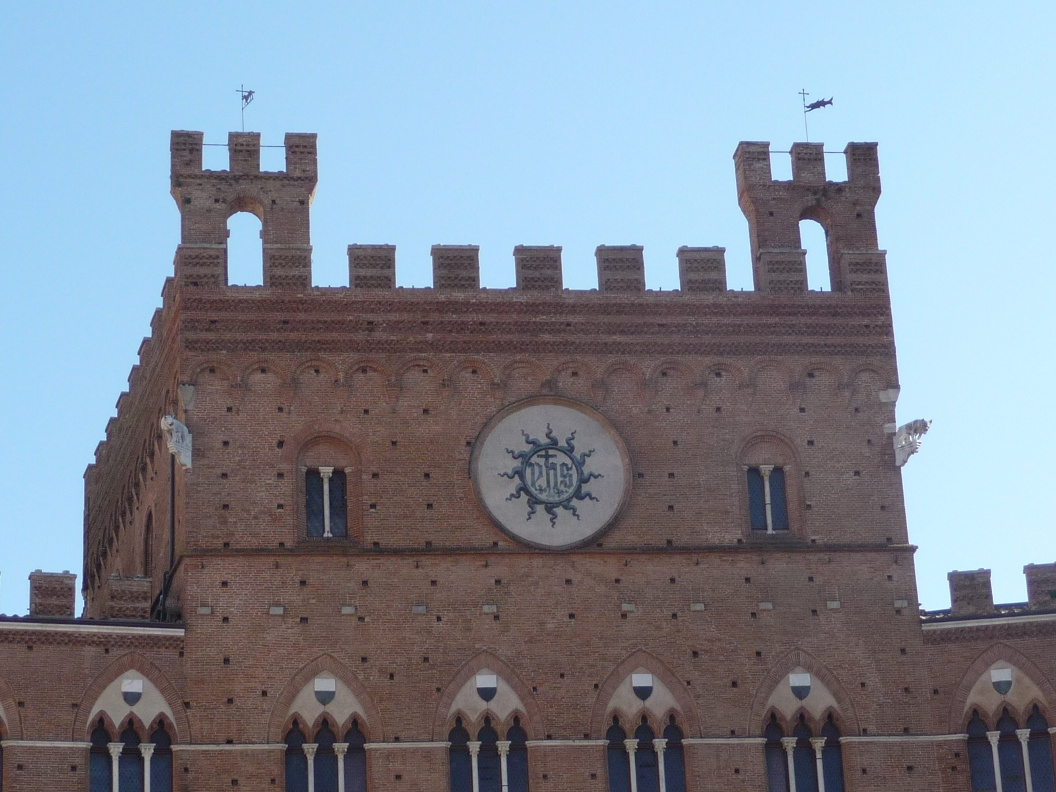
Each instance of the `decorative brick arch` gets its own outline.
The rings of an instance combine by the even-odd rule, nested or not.
[[[303,361],[295,366],[292,377],[295,386],[300,383],[302,377],[310,370],[318,369],[327,371],[332,378],[331,383],[335,380],[339,383],[343,381],[341,369],[334,363],[326,358],[318,357],[313,357]]]
[[[20,710],[13,692],[4,680],[0,677],[0,708],[4,713],[3,725],[4,737],[8,739],[19,740],[23,735]]]
[[[293,675],[275,700],[267,728],[267,740],[271,743],[283,743],[289,719],[289,709],[299,692],[319,674],[325,672],[332,674],[348,688],[364,708],[361,730],[374,742],[385,741],[385,732],[381,714],[364,684],[345,664],[330,654],[324,654],[309,662]],[[335,724],[339,727],[343,724]]]
[[[135,671],[141,674],[154,685],[165,700],[173,714],[174,743],[185,744],[192,742],[190,726],[182,701],[181,693],[164,674],[146,658],[137,652],[129,652],[118,658],[92,681],[85,691],[79,704],[72,728],[71,739],[75,741],[82,741],[87,739],[91,729],[89,718],[95,703],[107,687],[124,674],[130,671]]]
[[[241,380],[239,373],[226,362],[219,360],[204,359],[195,363],[188,381],[191,385],[196,385],[203,376],[215,377],[232,385],[238,385]],[[209,373],[212,368],[214,373]]]
[[[756,687],[756,693],[751,706],[747,730],[748,736],[761,736],[769,715],[769,709],[765,709],[775,689],[794,668],[802,667],[825,686],[835,699],[838,707],[837,717],[843,735],[854,735],[860,732],[859,721],[853,701],[840,681],[821,661],[802,649],[794,649],[777,659]]]
[[[496,373],[493,366],[481,358],[475,357],[468,357],[451,364],[448,370],[448,377],[452,380],[461,372],[468,369],[477,369],[478,375],[486,379],[489,384],[496,378]]]
[[[702,735],[699,716],[694,701],[685,689],[683,681],[676,675],[657,657],[644,649],[638,649],[619,663],[600,686],[590,715],[589,732],[592,736],[604,735],[608,727],[609,704],[621,683],[636,669],[640,667],[646,668],[666,686],[678,704],[686,737],[698,737]]]
[[[448,684],[440,697],[434,717],[432,732],[432,740],[446,740],[449,727],[449,711],[457,694],[470,678],[483,669],[488,668],[502,678],[518,696],[526,710],[525,714],[528,722],[520,724],[528,734],[528,739],[541,739],[545,732],[542,713],[529,687],[513,667],[488,650],[482,650],[465,662]]]
[[[1033,683],[1040,689],[1046,698],[1049,711],[1056,705],[1056,689],[1046,675],[1037,665],[1021,652],[1004,643],[997,643],[982,653],[969,667],[952,693],[948,718],[948,728],[950,733],[960,733],[964,730],[965,721],[963,716],[968,697],[973,687],[985,671],[996,662],[1003,660],[1014,666],[1028,676]],[[995,714],[987,712],[986,717]]]

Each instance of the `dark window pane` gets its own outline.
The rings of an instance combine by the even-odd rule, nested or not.
[[[345,786],[346,792],[366,792],[366,754],[361,745],[354,748],[351,744],[344,758],[345,776]]]
[[[785,530],[789,529],[784,469],[775,467],[770,474],[771,513],[774,530]],[[826,792],[830,792],[827,788]]]
[[[305,482],[306,492],[306,511],[307,535],[313,537],[322,537],[324,532],[323,515],[323,491],[321,474],[316,470],[309,470],[306,474]]]
[[[973,792],[995,792],[996,784],[991,747],[986,735],[987,726],[976,712],[967,727],[968,739],[967,745],[971,785]]]
[[[1028,743],[1028,753],[1034,792],[1056,792],[1056,783],[1051,746],[1051,739],[1048,733],[1048,725],[1045,719],[1035,707],[1034,712],[1027,721],[1026,726],[1032,731]]]
[[[346,537],[347,531],[346,472],[336,470],[332,473],[329,485],[330,511],[331,534],[336,537]]]
[[[844,788],[841,746],[839,742],[839,730],[831,719],[822,726],[821,735],[826,738],[826,743],[822,753],[822,761],[826,792],[843,792]]]
[[[151,792],[172,792],[172,754],[159,754],[155,752],[151,760],[151,768],[150,772],[151,782]]]
[[[321,750],[317,751],[314,761],[315,792],[338,792],[338,768],[337,757],[332,748],[328,750]]]
[[[512,739],[513,728],[507,734],[507,738],[513,742],[509,750],[507,763],[508,777],[508,792],[528,792],[528,770],[527,751],[523,740],[519,743]]]
[[[800,723],[793,730],[793,735],[798,739],[793,754],[795,779],[797,791],[802,790],[817,790],[817,779],[816,756],[814,749],[810,742],[811,732],[805,724]]]
[[[472,792],[473,786],[472,764],[467,745],[469,738],[469,732],[461,725],[461,719],[456,719],[456,726],[449,732],[448,739],[451,745],[449,753],[450,775],[450,792]]]
[[[766,530],[765,501],[763,480],[760,470],[756,468],[748,468],[747,473],[747,480],[750,517],[750,525],[752,530]]]
[[[658,759],[650,740],[644,747],[640,744],[635,755],[637,786],[638,792],[659,792],[659,782]]]
[[[357,722],[353,722],[352,727],[345,733],[344,740],[349,746],[344,759],[346,792],[366,792],[366,755],[364,747],[366,740],[365,736],[360,730]]]
[[[1022,757],[1022,749],[1019,741],[1014,734],[1011,739],[1004,737],[998,742],[998,750],[1001,772],[1003,792],[1026,792],[1025,772]]]
[[[501,773],[499,753],[494,743],[486,744],[481,745],[478,757],[478,776],[480,792],[501,792]]]
[[[90,792],[111,792],[112,788],[112,768],[110,754],[103,754],[93,751],[90,755],[89,769],[90,783]]]
[[[610,743],[607,750],[608,771],[609,779],[609,792],[630,792],[630,779],[628,755],[622,742],[618,743]]]
[[[672,723],[665,728],[663,735],[667,741],[664,757],[665,780],[667,792],[685,792],[685,770],[684,755],[682,743],[682,732]]]
[[[289,792],[308,792],[308,766],[307,757],[304,753],[302,747],[307,740],[295,722],[285,739],[287,747],[285,758],[285,789]]]
[[[450,752],[450,772],[451,792],[472,792],[473,786],[471,759],[467,748],[452,745]]]
[[[780,743],[768,742],[765,748],[765,760],[769,792],[785,792],[789,789],[787,767],[787,758],[785,750]]]
[[[142,792],[144,783],[143,761],[141,756],[123,753],[119,758],[118,769],[118,792]]]

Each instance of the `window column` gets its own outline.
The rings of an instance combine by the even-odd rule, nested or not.
[[[470,755],[471,761],[472,783],[472,788],[473,792],[479,792],[479,753],[481,741],[469,741],[467,745]]]
[[[998,746],[1001,734],[1000,731],[988,731],[986,734],[991,746],[993,761],[995,781],[995,788],[996,792],[1003,792],[1003,787]]]
[[[107,744],[108,749],[110,753],[112,762],[112,792],[119,792],[119,758],[124,748],[124,742],[112,742]]]
[[[151,743],[142,743],[139,747],[143,757],[144,781],[143,792],[151,792],[151,758],[155,748],[155,745]]]
[[[508,753],[512,743],[508,740],[496,741],[496,746],[499,753],[500,763],[501,792],[508,792]]]
[[[338,763],[338,792],[345,792],[345,775],[344,758],[349,746],[349,743],[334,743],[333,747]]]
[[[763,479],[764,495],[764,503],[767,531],[768,534],[774,534],[773,521],[770,476],[774,468],[774,465],[760,465],[759,469]]]
[[[302,747],[307,758],[308,778],[308,792],[314,792],[315,788],[314,769],[314,759],[318,748],[318,744],[309,743],[305,743]]]
[[[815,751],[818,782],[818,792],[825,792],[825,783],[823,759],[823,750],[827,741],[827,737],[815,737],[810,740],[811,744]]]
[[[786,753],[789,787],[789,792],[797,792],[795,771],[794,754],[798,741],[797,737],[782,737],[781,743]]]
[[[667,742],[667,738],[653,738],[653,746],[657,756],[658,770],[659,792],[667,792],[666,777],[664,762],[664,752]]]
[[[330,502],[329,486],[334,467],[318,467],[322,482],[323,500],[323,524],[324,526],[323,537],[328,538],[332,538],[331,527]]]
[[[631,792],[637,792],[637,776],[635,755],[637,748],[638,740],[634,738],[629,738],[625,740],[626,750],[629,758],[630,780],[630,788]]]
[[[1024,766],[1026,792],[1033,792],[1033,785],[1029,752],[1029,741],[1032,731],[1028,728],[1016,730],[1016,735],[1020,741]]]

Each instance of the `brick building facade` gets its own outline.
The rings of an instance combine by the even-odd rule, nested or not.
[[[349,245],[349,288],[312,288],[309,212],[318,176],[314,135],[286,135],[286,171],[261,173],[257,134],[231,134],[229,171],[203,171],[201,133],[173,132],[171,179],[183,226],[173,272],[113,420],[85,475],[84,616],[74,619],[75,576],[33,573],[29,617],[0,619],[0,788],[14,790],[364,790],[375,792],[553,792],[757,790],[1053,790],[1052,740],[1056,709],[1056,564],[1027,566],[1029,603],[994,606],[987,571],[951,573],[952,609],[921,614],[893,442],[898,383],[884,252],[878,248],[874,215],[881,185],[875,144],[849,144],[846,182],[827,181],[821,144],[794,145],[792,181],[773,181],[768,143],[741,143],[734,157],[740,203],[749,223],[755,290],[727,291],[723,248],[679,248],[680,292],[647,291],[641,247],[598,247],[598,290],[563,290],[560,247],[517,247],[515,289],[481,289],[475,246],[433,247],[433,289],[397,289],[392,246]],[[227,286],[227,220],[242,210],[262,220],[263,287]],[[832,292],[808,292],[798,224],[807,218],[826,227]],[[190,431],[190,459],[169,452],[181,424]]]

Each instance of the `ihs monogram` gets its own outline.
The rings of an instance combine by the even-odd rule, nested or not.
[[[600,500],[582,487],[588,482],[603,475],[584,470],[584,461],[595,452],[593,448],[576,456],[574,442],[576,432],[572,431],[563,445],[559,444],[548,423],[544,441],[535,439],[522,429],[521,433],[530,447],[523,451],[505,450],[520,464],[508,472],[497,474],[517,481],[514,491],[507,497],[507,501],[526,495],[529,521],[536,512],[536,507],[541,505],[549,515],[551,524],[556,524],[558,507],[569,511],[579,520],[579,514],[572,501]]]

